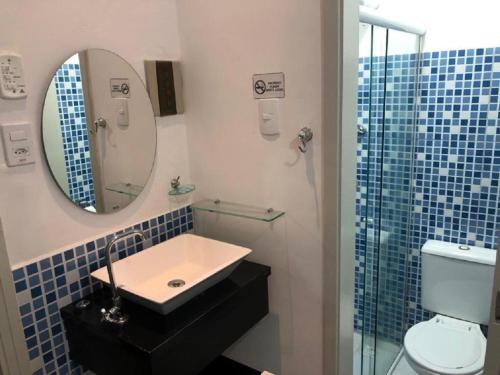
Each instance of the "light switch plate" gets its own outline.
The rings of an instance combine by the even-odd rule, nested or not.
[[[259,121],[261,134],[269,136],[278,135],[280,134],[280,113],[279,106],[280,104],[279,99],[266,99],[264,100],[260,100],[258,105],[259,109]]]
[[[30,123],[15,123],[13,124],[1,124],[1,130],[4,150],[6,162],[9,167],[13,167],[35,163],[34,159],[32,141]]]
[[[115,99],[117,102],[117,116],[116,114],[117,121],[117,125],[122,128],[127,128],[129,125],[129,114],[128,103],[129,99],[125,98],[121,98],[119,99]]]
[[[27,97],[27,92],[25,82],[21,56],[8,52],[0,52],[0,97],[4,99],[21,99]]]

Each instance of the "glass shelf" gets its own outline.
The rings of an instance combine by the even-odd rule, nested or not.
[[[142,192],[143,188],[142,186],[136,185],[129,183],[116,183],[110,185],[106,187],[106,190],[126,195],[134,197],[136,197]]]
[[[195,185],[182,185],[176,188],[171,188],[168,193],[169,195],[174,196],[182,195],[190,193],[194,191],[195,189]]]
[[[284,215],[285,211],[276,211],[271,208],[269,209],[235,203],[228,202],[217,200],[202,200],[191,205],[192,209],[197,210],[217,213],[262,221],[267,222],[271,222]]]

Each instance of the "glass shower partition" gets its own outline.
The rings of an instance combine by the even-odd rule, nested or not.
[[[406,280],[408,252],[410,248],[409,228],[412,198],[411,193],[414,149],[416,90],[418,74],[419,36],[367,24],[360,24],[360,44],[358,114],[358,154],[357,177],[358,189],[357,206],[356,267],[355,326],[358,348],[355,354],[355,374],[387,374],[401,350],[406,326]]]

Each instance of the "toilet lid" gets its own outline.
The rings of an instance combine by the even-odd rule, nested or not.
[[[418,364],[435,372],[451,374],[464,374],[475,373],[483,368],[484,364],[486,341],[478,325],[473,323],[466,322],[451,318],[439,315],[427,322],[420,323],[410,329],[405,336],[405,349],[408,355]]]

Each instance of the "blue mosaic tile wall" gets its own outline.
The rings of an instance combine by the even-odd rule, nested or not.
[[[63,324],[59,311],[62,307],[81,298],[102,287],[100,283],[91,281],[90,273],[105,266],[104,248],[106,243],[114,234],[112,234],[72,248],[12,271],[27,348],[34,375],[53,374],[63,375],[68,374],[82,375],[82,368],[69,359],[68,350]],[[193,215],[189,206],[138,224],[132,228],[142,229],[148,239],[145,243],[146,247],[160,243],[193,229]],[[134,239],[129,239],[118,243],[115,251],[121,259],[143,250],[144,244]],[[122,231],[133,229],[128,227]]]
[[[358,190],[356,205],[357,218],[355,296],[355,330],[363,329],[370,334],[376,333],[400,343],[407,328],[419,322],[431,318],[431,313],[423,310],[420,304],[420,248],[428,238],[495,249],[500,221],[500,113],[499,100],[500,78],[500,48],[480,48],[473,50],[441,51],[422,54],[420,58],[416,108],[416,127],[410,111],[415,81],[413,67],[417,60],[416,55],[382,57],[360,60],[359,73],[358,122],[368,127],[369,133],[358,137],[358,163],[357,168]],[[386,91],[381,93],[381,83],[384,79],[383,70],[387,72]],[[395,61],[409,62],[408,68],[394,65]],[[371,219],[366,230],[365,218]],[[384,100],[386,116],[382,114]]]
[[[412,245],[410,250],[408,312],[408,326],[412,325],[430,317],[430,313],[423,310],[420,305],[420,248],[428,238],[489,248],[496,248],[500,217],[500,196],[499,192],[500,170],[500,115],[499,100],[500,78],[500,48],[479,48],[466,50],[443,51],[423,54],[420,78],[416,148]]]
[[[55,83],[61,130],[63,142],[64,154],[70,197],[74,202],[78,202],[81,206],[85,207],[90,205],[95,206],[95,197],[88,135],[84,101],[84,96],[81,78],[80,65],[71,63],[64,63],[56,73],[54,79]]]

